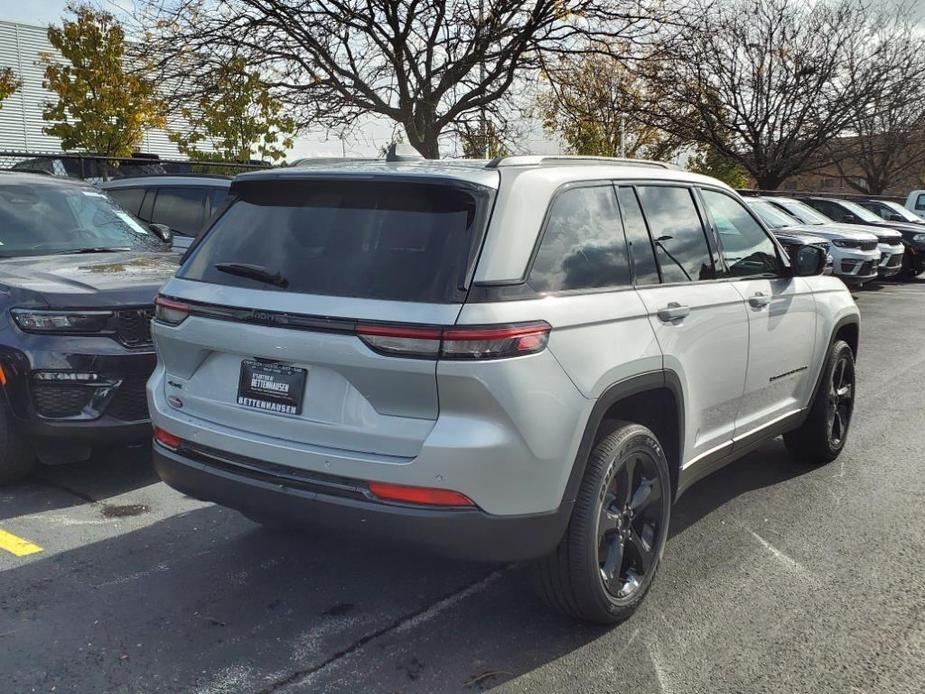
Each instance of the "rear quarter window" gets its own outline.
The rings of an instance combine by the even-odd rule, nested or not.
[[[161,187],[157,191],[152,212],[151,222],[168,225],[173,231],[189,236],[195,236],[201,231],[204,221],[203,217],[205,200],[208,191],[202,188]]]
[[[340,180],[254,181],[236,184],[232,206],[215,223],[177,276],[216,284],[321,295],[438,303],[456,303],[465,300],[465,283],[489,204],[490,192],[444,183]],[[274,287],[253,278],[230,274],[215,267],[229,262],[260,266],[287,279],[286,287]]]
[[[138,214],[145,194],[145,189],[141,188],[117,188],[107,190],[107,194],[121,207],[125,210],[133,214]]]
[[[550,292],[623,286],[630,285],[630,276],[625,242],[613,187],[608,184],[602,186],[584,187],[567,190],[556,196],[551,206],[544,233],[527,283],[538,292]]]

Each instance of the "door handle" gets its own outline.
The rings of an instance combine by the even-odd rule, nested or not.
[[[672,322],[682,319],[690,314],[691,310],[689,306],[682,305],[676,302],[670,302],[667,306],[662,308],[657,311],[658,318],[664,322]]]
[[[758,292],[749,297],[748,302],[753,308],[761,308],[767,306],[771,302],[771,298],[767,296],[761,292]]]

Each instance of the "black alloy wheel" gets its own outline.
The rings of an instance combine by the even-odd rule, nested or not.
[[[663,491],[654,457],[645,451],[639,451],[624,460],[615,468],[603,492],[597,526],[598,556],[601,578],[608,593],[618,600],[627,600],[638,590],[656,562],[656,541],[661,532]]]
[[[835,364],[833,369],[828,392],[828,404],[827,433],[829,440],[829,445],[834,449],[841,448],[846,438],[853,410],[855,382],[853,361],[848,354],[843,354]]]
[[[536,562],[534,576],[537,592],[546,603],[558,611],[582,620],[604,624],[614,624],[627,619],[641,604],[654,580],[667,539],[673,493],[668,459],[656,435],[644,425],[622,421],[608,421],[587,458],[587,462],[565,535],[552,553]]]
[[[811,465],[818,465],[830,462],[839,456],[846,443],[856,398],[855,361],[853,349],[843,340],[835,340],[830,347],[824,369],[817,387],[816,393],[803,422],[798,428],[784,434],[784,441],[789,451],[798,461]]]

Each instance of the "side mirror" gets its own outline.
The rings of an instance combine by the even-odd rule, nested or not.
[[[887,220],[897,222],[901,222],[905,221],[903,217],[897,213],[890,213]]]
[[[819,246],[809,245],[794,245],[787,248],[788,254],[790,258],[792,271],[793,276],[799,277],[820,275],[824,273],[826,266],[828,254],[826,250]]]
[[[173,233],[169,226],[162,224],[152,223],[148,226],[162,242],[168,245],[173,245]]]

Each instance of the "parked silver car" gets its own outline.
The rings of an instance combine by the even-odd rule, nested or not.
[[[156,469],[167,483],[192,496],[226,504],[261,522],[313,523],[342,535],[357,530],[414,543],[448,555],[498,561],[535,559],[538,590],[548,604],[575,617],[602,622],[620,621],[636,609],[652,582],[667,538],[672,501],[697,480],[781,433],[796,457],[814,464],[833,460],[846,442],[854,400],[854,356],[858,342],[858,309],[842,282],[822,275],[827,253],[817,245],[793,245],[789,256],[731,189],[713,179],[654,163],[515,156],[492,162],[393,161],[285,169],[240,175],[232,185],[233,202],[206,233],[158,299],[153,331],[160,362],[148,385]]]
[[[104,182],[98,185],[125,209],[144,221],[168,226],[174,234],[174,250],[185,251],[225,203],[231,183],[230,177],[218,175],[188,174],[184,175],[155,175],[126,177]]]

